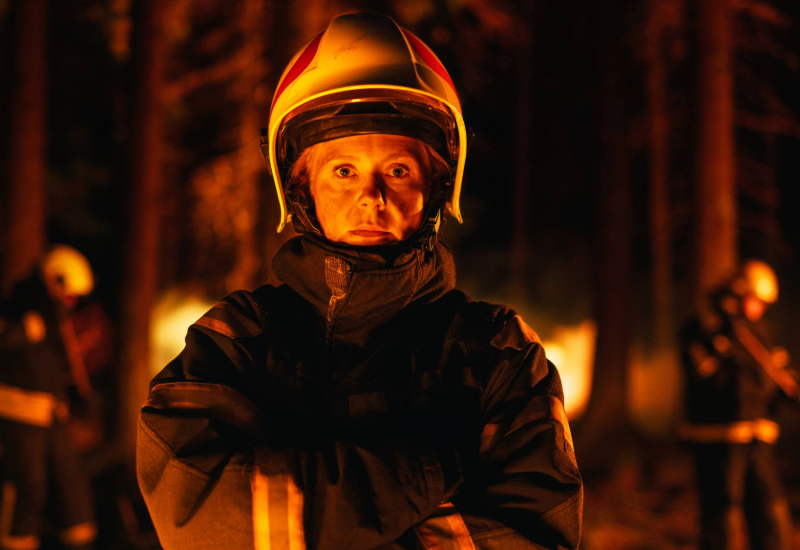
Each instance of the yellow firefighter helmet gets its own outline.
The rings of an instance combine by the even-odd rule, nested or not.
[[[755,297],[768,304],[772,304],[777,300],[778,294],[778,282],[775,273],[771,267],[763,261],[757,260],[748,260],[742,266],[738,276],[733,280],[732,289],[737,295],[742,296],[750,295]]]
[[[93,290],[94,279],[91,267],[86,257],[74,248],[66,245],[53,245],[43,257],[40,263],[40,268],[44,279],[48,286],[55,285],[60,288],[64,295],[73,296],[81,296],[88,295]]]
[[[351,135],[385,133],[414,137],[432,146],[451,166],[454,176],[441,200],[452,216],[461,221],[459,199],[467,148],[467,133],[458,96],[449,74],[436,56],[421,40],[386,16],[373,13],[355,13],[336,17],[324,32],[314,38],[294,56],[282,75],[273,98],[268,126],[262,133],[262,150],[275,182],[281,213],[278,231],[282,229],[298,206],[282,187],[291,166],[304,149],[314,144]],[[434,216],[440,216],[441,205]]]

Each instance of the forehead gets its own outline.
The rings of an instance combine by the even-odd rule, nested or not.
[[[423,143],[416,139],[404,136],[384,134],[365,134],[345,137],[318,144],[315,156],[317,162],[322,163],[344,156],[350,157],[355,160],[380,161],[399,156],[403,156],[412,158],[423,165],[426,155]]]

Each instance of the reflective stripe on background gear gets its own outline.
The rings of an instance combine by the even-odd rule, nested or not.
[[[34,535],[20,536],[4,535],[0,541],[0,549],[5,550],[37,550],[40,545],[40,538]]]
[[[31,391],[0,383],[0,417],[8,420],[41,427],[49,427],[53,422],[53,415],[57,405],[55,396],[49,393],[36,391]]]
[[[773,421],[765,419],[757,419],[750,421],[743,421],[724,424],[682,424],[678,429],[678,437],[684,441],[699,443],[737,443],[744,444],[759,441],[769,444],[775,443],[780,433],[780,426]]]

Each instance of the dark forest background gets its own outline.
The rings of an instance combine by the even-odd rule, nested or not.
[[[131,472],[134,421],[154,371],[162,318],[188,304],[210,304],[229,291],[275,281],[269,259],[292,232],[276,233],[278,209],[274,188],[259,152],[259,137],[277,80],[293,54],[341,12],[374,10],[389,14],[432,47],[452,75],[476,139],[468,155],[462,202],[464,225],[449,220],[441,237],[454,250],[460,287],[477,298],[506,302],[519,310],[543,339],[570,345],[564,334],[573,328],[595,369],[575,368],[572,378],[591,386],[591,397],[571,412],[578,459],[587,482],[585,548],[694,548],[695,503],[688,460],[673,439],[680,416],[680,384],[675,335],[703,294],[745,258],[763,258],[775,268],[781,283],[780,299],[769,314],[778,340],[800,361],[800,4],[794,0],[620,0],[616,1],[410,0],[347,1],[343,0],[0,0],[0,280],[3,290],[28,273],[49,243],[67,243],[86,253],[97,274],[93,301],[107,312],[114,344],[98,386],[96,436],[85,444],[90,469],[130,503],[127,513],[114,495],[100,541],[110,547],[147,547],[155,543],[137,497]],[[793,449],[800,434],[797,408],[780,409],[785,432],[777,449],[796,520],[800,519],[800,469]],[[179,342],[192,316],[175,329]]]

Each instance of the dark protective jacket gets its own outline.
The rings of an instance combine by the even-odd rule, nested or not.
[[[73,383],[66,352],[61,337],[59,326],[59,316],[56,306],[38,275],[34,275],[16,284],[7,299],[0,303],[0,383],[30,391],[45,392],[61,399],[65,398],[68,387]],[[23,323],[24,315],[34,315],[40,319],[44,327],[44,336],[41,341],[34,343],[28,342]]]
[[[771,416],[770,404],[779,389],[763,369],[737,340],[732,327],[733,317],[720,311],[705,316],[702,320],[698,317],[691,319],[684,328],[681,335],[684,364],[687,370],[687,416],[690,421],[701,424],[750,420]],[[746,325],[768,349],[772,349],[762,323],[754,324],[736,315],[738,320]],[[697,348],[692,352],[692,344],[701,346],[705,354],[715,360],[714,368],[703,369],[697,362]]]
[[[76,546],[91,543],[97,533],[90,485],[68,433],[65,423],[69,414],[68,389],[74,383],[67,350],[62,338],[69,322],[66,314],[52,298],[38,274],[16,284],[8,298],[0,303],[0,452],[0,482],[11,496],[2,502],[3,513],[8,522],[0,534],[0,548],[38,548],[50,503],[55,513],[54,523],[61,528],[58,535],[62,542]],[[31,341],[25,327],[25,317],[37,319],[43,330],[39,341]]]
[[[689,320],[681,332],[682,361],[685,369],[685,382],[686,422],[678,432],[684,439],[698,443],[748,443],[756,439],[773,444],[779,433],[778,425],[772,421],[775,399],[778,395],[778,386],[738,338],[736,326],[745,331],[767,352],[772,352],[773,345],[764,322],[751,323],[740,314],[726,312],[718,303],[726,297],[714,295],[713,302],[716,306]]]
[[[141,416],[137,457],[139,482],[164,548],[311,548],[315,549],[434,548],[577,548],[580,536],[583,493],[564,410],[560,379],[534,332],[510,308],[471,300],[454,288],[452,256],[441,244],[431,252],[412,250],[392,255],[345,249],[305,236],[289,241],[274,259],[273,267],[285,285],[229,294],[188,330],[185,350],[154,379]]]

